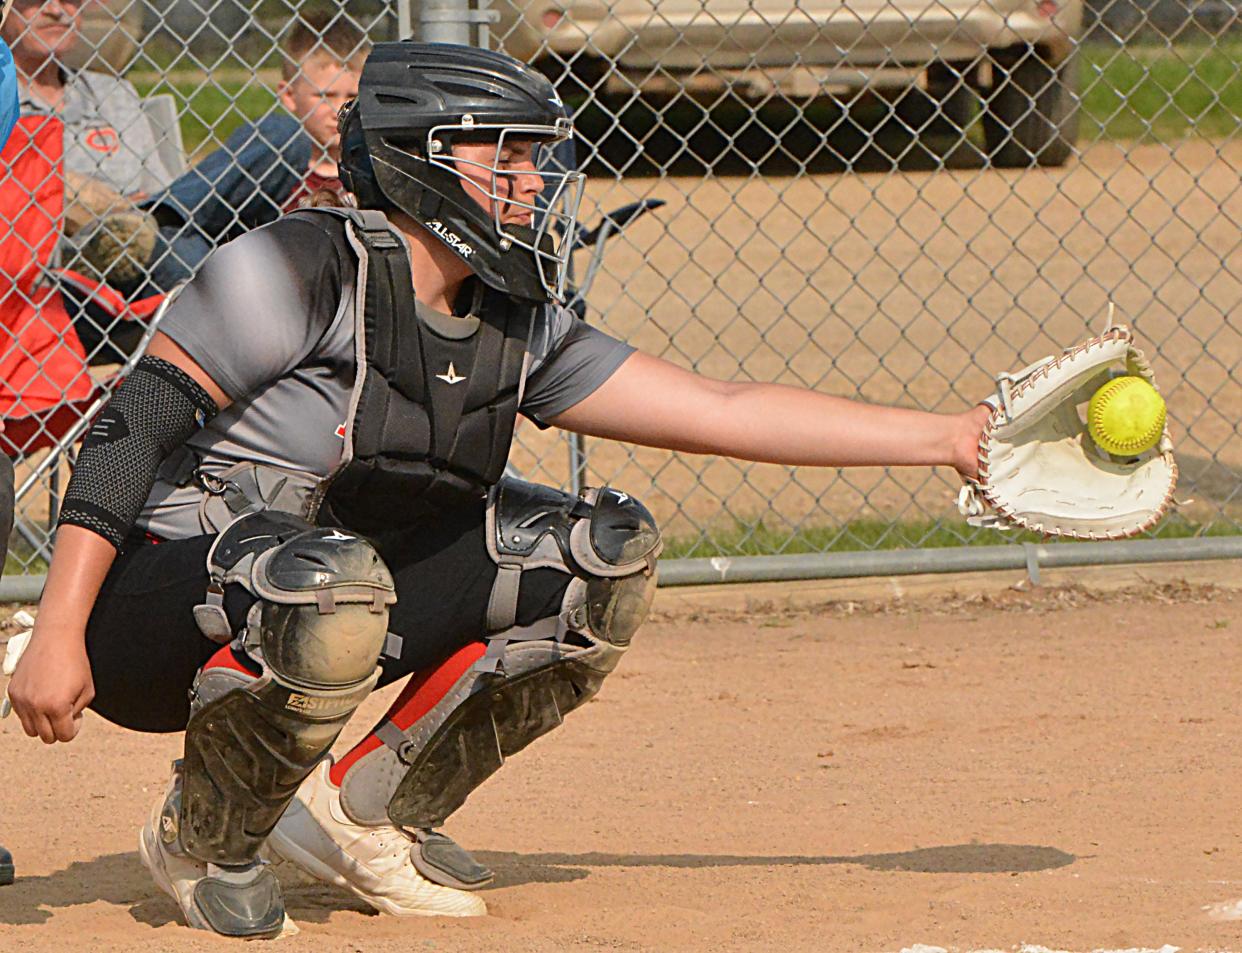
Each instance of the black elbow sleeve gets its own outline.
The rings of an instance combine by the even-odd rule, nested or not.
[[[64,498],[58,525],[77,525],[97,533],[119,548],[131,529],[149,495],[161,462],[219,411],[217,405],[198,383],[173,363],[145,355],[107,403],[85,438]]]

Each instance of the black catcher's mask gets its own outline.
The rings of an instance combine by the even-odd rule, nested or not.
[[[363,208],[396,208],[406,213],[464,259],[484,282],[499,290],[533,302],[562,297],[585,177],[580,172],[543,171],[545,208],[512,198],[515,171],[499,168],[499,158],[508,141],[535,140],[536,151],[572,135],[572,124],[551,83],[541,74],[505,54],[464,46],[403,41],[376,44],[363,68],[358,97],[341,112],[341,179]],[[454,142],[494,142],[491,162],[467,162],[452,156]],[[501,223],[501,205],[533,211],[532,227]],[[465,181],[488,193],[494,209],[489,213],[464,192]],[[473,166],[477,176],[467,179],[463,168]]]

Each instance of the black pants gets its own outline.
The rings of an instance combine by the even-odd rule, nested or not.
[[[86,642],[96,693],[91,708],[112,722],[138,731],[169,732],[184,730],[189,717],[188,692],[197,671],[221,646],[203,636],[192,618],[192,608],[203,601],[207,584],[206,556],[214,536],[200,536],[182,540],[132,546],[119,555],[102,588],[89,621]],[[374,539],[394,578],[398,600],[390,610],[389,631],[400,637],[400,657],[382,657],[380,686],[437,664],[463,646],[485,636],[485,614],[497,568],[486,551],[483,505],[447,512],[433,523],[414,531]],[[528,625],[557,613],[571,576],[548,568],[523,574],[518,607],[518,625]],[[239,586],[229,586],[224,605],[237,632],[254,598]]]

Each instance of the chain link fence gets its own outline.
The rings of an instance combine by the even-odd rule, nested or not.
[[[590,173],[584,224],[611,222],[606,243],[579,252],[574,263],[586,319],[645,350],[718,378],[781,382],[938,411],[960,410],[990,391],[994,373],[1023,366],[1103,326],[1110,302],[1144,342],[1168,398],[1185,500],[1157,533],[1163,537],[1234,536],[1239,530],[1242,454],[1237,422],[1242,338],[1231,314],[1242,293],[1239,11],[1229,0],[860,0],[779,4],[768,0],[497,0],[474,11],[476,40],[506,49],[548,73],[577,117],[576,161]],[[332,175],[322,117],[348,95],[364,45],[449,16],[445,6],[177,0],[18,1],[3,33],[29,75],[27,117],[3,156],[8,174],[0,184],[5,439],[22,487],[10,571],[43,572],[58,499],[77,439],[177,280],[191,273],[212,245],[271,219]],[[659,452],[523,428],[511,462],[527,478],[564,486],[609,483],[643,498],[664,525],[673,557],[921,550],[1007,540],[966,526],[951,505],[958,481],[952,472],[797,469]],[[640,201],[646,214],[605,215]]]

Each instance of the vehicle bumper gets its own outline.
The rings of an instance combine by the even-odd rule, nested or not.
[[[891,3],[873,10],[841,7],[814,15],[793,12],[778,21],[752,11],[727,18],[700,16],[676,19],[618,12],[593,19],[576,5],[559,25],[539,37],[526,36],[525,43],[535,42],[536,50],[523,51],[522,25],[513,30],[504,45],[513,53],[531,58],[551,52],[566,60],[584,52],[614,62],[627,86],[719,86],[738,83],[802,93],[818,88],[829,93],[840,87],[900,85],[916,79],[931,61],[973,61],[987,51],[1018,45],[1037,46],[1049,61],[1057,65],[1071,53],[1081,28],[1082,6],[1077,1],[1040,11],[1027,5],[1008,11],[983,4],[960,10],[939,2],[919,8],[900,8]]]

